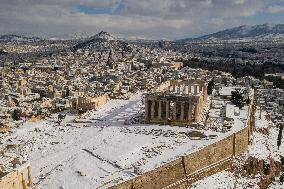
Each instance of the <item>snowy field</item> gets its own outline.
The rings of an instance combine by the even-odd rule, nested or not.
[[[57,114],[45,121],[31,122],[27,122],[23,126],[4,138],[2,142],[8,144],[19,144],[19,153],[31,162],[35,186],[40,189],[73,189],[106,188],[110,186],[136,176],[146,171],[153,169],[182,155],[190,153],[207,145],[223,138],[231,134],[242,127],[241,125],[226,133],[200,130],[193,130],[197,133],[203,133],[201,138],[191,136],[192,130],[188,128],[166,126],[137,124],[131,125],[124,125],[125,121],[143,110],[141,93],[132,96],[129,100],[112,100],[97,111],[91,111],[78,118],[74,115],[67,115],[60,125],[56,124]],[[215,140],[211,136],[218,136]]]

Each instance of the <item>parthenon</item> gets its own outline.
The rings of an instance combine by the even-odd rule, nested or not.
[[[177,80],[171,80],[163,83],[155,90],[149,93],[145,97],[145,122],[148,123],[166,124],[182,126],[180,125],[188,125],[200,121],[203,110],[207,100],[207,82],[199,80],[183,80],[185,81]]]

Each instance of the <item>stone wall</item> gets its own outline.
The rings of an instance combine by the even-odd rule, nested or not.
[[[16,168],[18,169],[14,171],[9,173],[6,175],[0,178],[0,189],[26,189],[32,186],[32,181],[31,168],[29,164],[24,164],[20,166],[22,167]]]
[[[243,129],[240,131],[234,134],[234,146],[235,150],[234,155],[238,155],[242,153],[247,150],[247,149],[249,142],[249,130],[247,126],[245,129]]]
[[[244,152],[247,150],[248,142],[248,128],[241,129],[242,130],[208,146],[188,155],[182,157],[176,160],[166,164],[154,170],[144,173],[144,174],[133,179],[122,183],[118,185],[111,187],[113,189],[145,189],[152,188],[150,189],[161,188],[186,188],[194,182],[199,179],[204,177],[209,176],[218,172],[229,168],[230,170],[232,163],[233,156]]]
[[[107,103],[109,99],[108,95],[106,94],[103,95],[95,97],[83,96],[79,96],[79,97],[74,99],[71,104],[72,104],[72,108],[76,109],[80,109],[87,110],[96,109],[101,106]]]
[[[233,155],[233,135],[230,136],[218,142],[212,144],[194,153],[188,155],[184,157],[186,173],[191,174],[199,170],[209,166],[214,163],[217,162],[221,161],[223,159],[234,156]]]
[[[98,97],[95,99],[96,103],[96,106],[99,107],[107,103],[109,99],[109,98],[107,94],[103,95],[102,95]]]

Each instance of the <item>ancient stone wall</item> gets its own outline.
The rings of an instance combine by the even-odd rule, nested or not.
[[[208,146],[188,155],[182,157],[176,160],[162,166],[154,170],[148,172],[131,180],[127,181],[115,186],[111,187],[113,189],[128,189],[167,188],[186,188],[195,181],[199,179],[216,173],[231,167],[233,156],[246,151],[248,144],[248,128],[246,127],[240,131],[225,138]]]
[[[100,96],[95,99],[96,103],[96,106],[99,107],[107,103],[109,99],[108,95],[105,94],[105,95]]]
[[[6,175],[0,178],[0,189],[26,189],[32,186],[32,180],[31,169],[29,164],[23,164],[21,167],[17,168],[18,169],[14,171],[9,173]]]
[[[242,153],[247,150],[247,149],[249,142],[249,128],[247,127],[238,132],[234,134],[235,141],[234,142],[234,147],[235,151],[234,155],[238,155]]]
[[[188,155],[184,157],[185,163],[186,174],[191,174],[212,164],[216,162],[218,162],[226,158],[234,156],[233,155],[233,135],[230,136],[222,140],[212,144],[194,153]]]
[[[79,109],[88,110],[95,109],[107,103],[109,99],[109,98],[107,94],[96,97],[81,96],[74,100],[76,101],[72,102],[72,107],[75,109]]]

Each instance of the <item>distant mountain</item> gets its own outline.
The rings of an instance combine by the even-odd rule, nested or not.
[[[3,35],[1,36],[0,37],[0,42],[34,42],[41,41],[42,39],[38,37],[31,37],[19,35]]]
[[[109,41],[116,40],[116,38],[108,33],[109,32],[101,31],[101,32],[97,34],[90,38],[93,39],[100,39]]]
[[[109,50],[116,51],[130,51],[131,49],[130,45],[126,42],[118,39],[106,32],[102,31],[101,32],[89,38],[85,39],[78,43],[72,48],[75,50],[82,49],[86,49],[100,51],[111,51]]]
[[[221,31],[211,34],[192,39],[192,38],[178,40],[177,42],[187,42],[199,40],[224,40],[245,39],[263,39],[280,38],[284,38],[284,24],[271,25],[269,24],[265,24],[261,25],[257,25],[253,26],[244,25]]]

